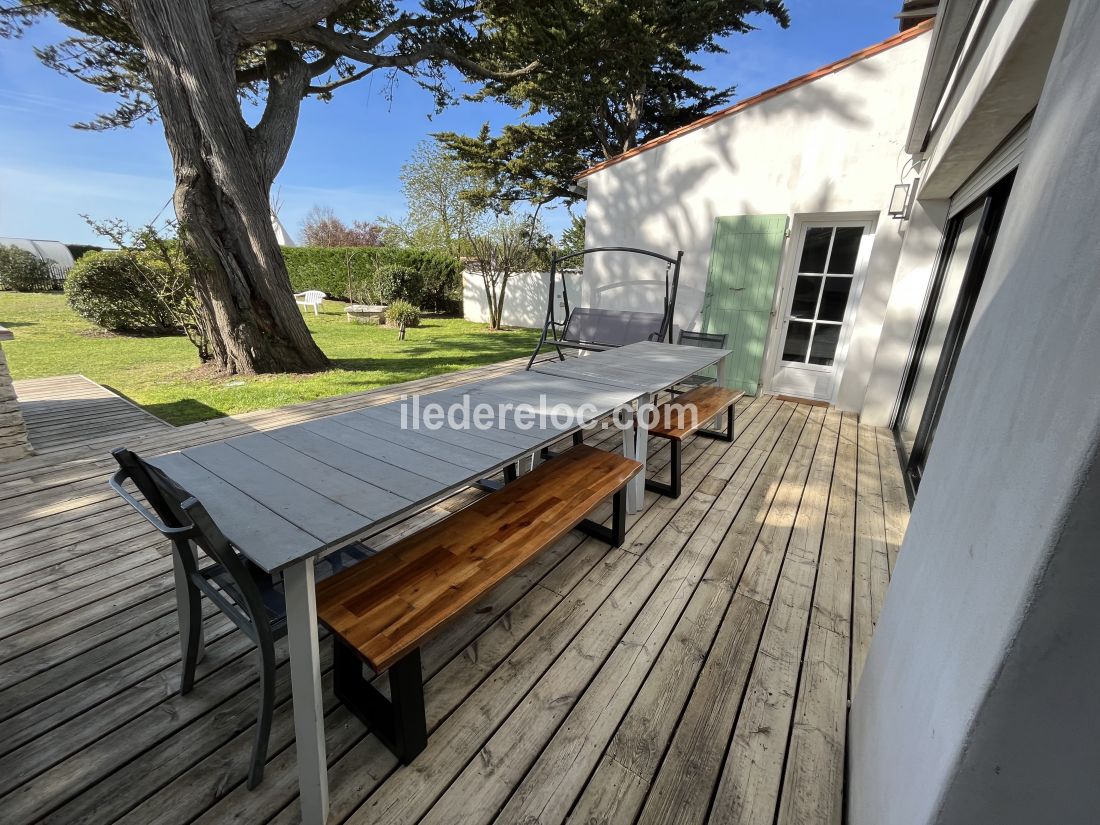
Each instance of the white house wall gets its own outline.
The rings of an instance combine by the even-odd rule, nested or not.
[[[1095,217],[1100,211],[1100,62],[1100,2],[1073,0],[1032,127],[1029,141],[944,407],[907,532],[853,703],[850,722],[849,819],[852,825],[1079,825],[1099,821],[1100,707],[1095,691],[1100,679],[1100,556],[1095,549],[1100,529],[1100,403],[1097,356],[1100,351],[1100,293],[1097,289]]]
[[[669,254],[685,250],[676,323],[683,328],[699,327],[714,223],[718,216],[753,214],[788,214],[791,218],[826,213],[876,213],[876,235],[837,400],[842,409],[858,410],[863,400],[901,246],[900,225],[885,213],[893,186],[900,178],[908,156],[902,150],[930,37],[926,33],[836,72],[791,90],[588,176],[586,246],[621,245],[643,247]],[[585,300],[593,305],[645,309],[659,307],[662,269],[622,255],[591,258],[586,265]]]
[[[951,196],[978,171],[989,156],[1010,136],[1024,117],[1036,107],[1057,41],[1068,0],[991,0],[984,5],[985,15],[931,134],[926,139],[925,165],[921,170],[922,181],[913,217],[902,230],[905,238],[861,409],[862,421],[877,426],[891,426],[906,367],[942,237]]]
[[[922,197],[929,199],[950,198],[986,159],[1034,108],[1043,85],[1064,17],[1067,0],[988,0],[986,14],[939,119],[933,122],[933,133],[926,150],[927,160],[923,171]]]

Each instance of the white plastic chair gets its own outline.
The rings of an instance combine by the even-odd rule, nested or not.
[[[296,304],[303,307],[312,307],[315,315],[318,315],[318,308],[322,303],[325,297],[325,292],[317,290],[308,290],[301,293],[295,293]]]

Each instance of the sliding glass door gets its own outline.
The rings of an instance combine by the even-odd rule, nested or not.
[[[903,389],[902,399],[894,429],[905,467],[910,496],[916,494],[958,357],[965,342],[969,326],[1011,187],[1013,175],[1009,175],[966,209],[952,218],[947,227],[935,277],[922,318],[913,355]]]

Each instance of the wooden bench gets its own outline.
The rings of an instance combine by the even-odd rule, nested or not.
[[[681,495],[681,461],[683,440],[692,435],[699,435],[731,442],[734,440],[734,404],[744,396],[744,392],[713,385],[705,385],[680,394],[657,408],[656,422],[649,430],[649,436],[667,439],[671,442],[671,482],[667,484],[653,479],[646,479],[645,488],[676,499]],[[704,424],[722,414],[726,413],[726,427],[724,431],[704,429]],[[695,409],[695,415],[690,414],[692,405]]]
[[[419,648],[427,637],[474,602],[511,573],[576,528],[618,547],[625,539],[626,483],[641,470],[641,463],[584,445],[571,449],[467,507],[317,585],[317,615],[334,637],[334,685],[336,696],[391,748],[406,765],[425,747],[427,738]],[[390,699],[381,694],[362,673],[364,661],[376,672],[389,671]],[[586,519],[607,498],[614,498],[611,528]]]

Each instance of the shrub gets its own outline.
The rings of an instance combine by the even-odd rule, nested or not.
[[[48,263],[29,251],[13,246],[0,245],[0,288],[26,292],[46,291],[56,288]]]
[[[454,256],[432,251],[387,247],[284,247],[283,251],[293,290],[299,292],[309,289],[321,289],[334,298],[351,299],[361,303],[375,303],[379,298],[366,296],[380,292],[387,296],[384,301],[401,299],[437,310],[449,310],[461,305],[461,264]],[[390,290],[388,277],[392,275],[397,282]]]
[[[84,254],[70,271],[66,283],[66,292],[69,305],[82,317],[105,329],[121,332],[165,332],[178,330],[176,311],[186,297],[182,292],[183,287],[169,288],[171,276],[164,264],[150,259],[139,266],[131,254],[120,251],[103,251]]]
[[[392,302],[388,307],[386,311],[386,321],[388,325],[393,326],[417,327],[420,323],[421,313],[419,308],[406,301],[398,299]]]

